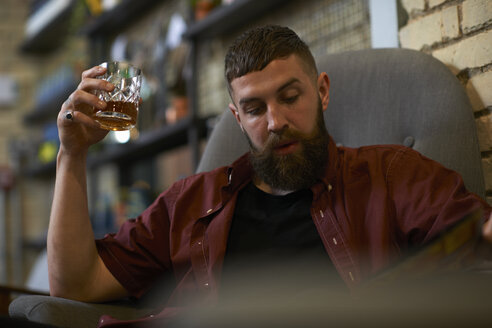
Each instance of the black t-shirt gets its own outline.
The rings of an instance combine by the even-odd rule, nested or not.
[[[289,291],[294,293],[315,288],[339,286],[341,281],[328,255],[325,250],[310,213],[313,193],[309,190],[300,190],[283,196],[273,195],[263,192],[251,183],[239,193],[236,208],[229,235],[221,282],[221,289],[226,290],[230,289],[235,290],[239,288],[261,290],[274,288]]]

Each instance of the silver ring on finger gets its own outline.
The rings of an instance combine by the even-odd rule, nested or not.
[[[73,122],[74,114],[72,110],[69,110],[65,112],[64,115],[65,119],[69,120]]]

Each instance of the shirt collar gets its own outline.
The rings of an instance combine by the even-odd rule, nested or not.
[[[321,178],[325,185],[335,184],[338,168],[340,165],[340,159],[337,147],[332,137],[329,135],[328,154],[328,163],[325,170],[325,174]]]
[[[228,165],[226,173],[227,175],[227,186],[229,190],[233,192],[239,188],[241,188],[252,180],[254,174],[253,169],[250,163],[249,158],[249,151],[240,157],[229,166]]]

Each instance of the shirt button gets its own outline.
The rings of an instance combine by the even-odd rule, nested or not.
[[[200,241],[197,242],[198,245],[202,245],[202,242]]]
[[[333,188],[331,184],[328,184],[328,191],[331,191]]]
[[[208,209],[206,213],[208,214],[212,212],[214,210],[212,209]]]
[[[206,287],[210,286],[209,285],[208,281],[207,283],[204,283],[205,288]]]
[[[336,246],[337,244],[337,242],[336,238],[333,238],[333,242]]]

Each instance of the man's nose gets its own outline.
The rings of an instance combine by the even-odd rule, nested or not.
[[[267,114],[268,126],[268,131],[276,133],[283,130],[284,129],[288,126],[288,122],[286,118],[285,113],[281,106],[277,105],[270,105],[272,106],[268,106]]]

